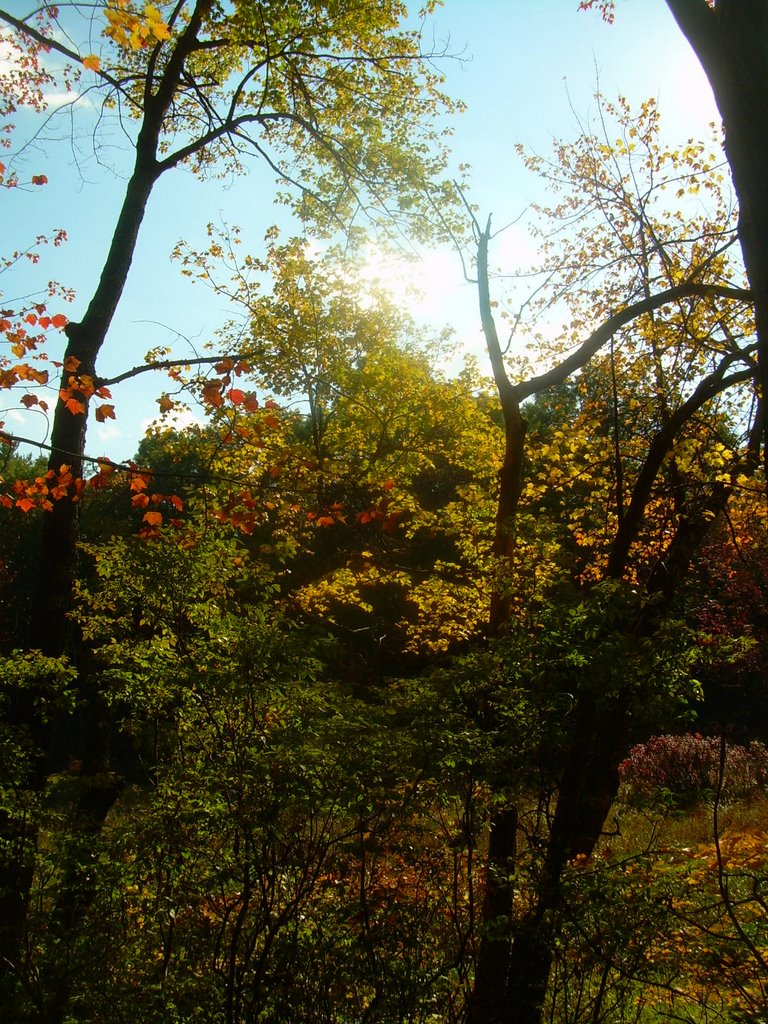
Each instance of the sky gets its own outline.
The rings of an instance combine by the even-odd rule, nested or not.
[[[577,12],[578,0],[446,0],[425,28],[429,40],[461,56],[443,61],[447,93],[466,102],[468,112],[455,119],[452,146],[454,163],[470,163],[471,196],[483,221],[491,213],[497,226],[515,221],[541,193],[514,150],[517,142],[534,152],[547,154],[554,139],[574,139],[579,123],[594,115],[596,86],[609,101],[622,93],[634,106],[652,96],[659,104],[666,137],[673,142],[709,137],[708,124],[718,119],[708,82],[662,0],[619,0],[615,24],[607,26],[595,12]],[[148,348],[174,342],[181,355],[204,346],[232,313],[223,300],[184,279],[168,256],[179,239],[203,246],[207,222],[225,221],[241,227],[244,249],[260,254],[265,230],[276,221],[290,234],[283,211],[275,208],[273,174],[258,165],[234,183],[199,182],[181,169],[162,176],[150,201],[131,273],[98,369],[106,377],[141,363]],[[63,310],[74,320],[83,312],[96,283],[126,184],[120,171],[130,156],[118,136],[103,153],[117,173],[102,168],[89,153],[87,134],[77,138],[77,154],[62,129],[61,140],[30,154],[22,173],[46,173],[49,185],[29,191],[1,190],[4,251],[23,246],[35,235],[65,227],[69,242],[59,249],[48,249],[37,267],[0,276],[4,304],[53,278],[76,290],[75,303]],[[370,273],[386,279],[396,299],[409,307],[418,320],[437,330],[450,324],[463,349],[483,356],[474,288],[464,280],[458,255],[448,249],[422,251],[418,265],[402,267],[375,259]],[[139,381],[114,389],[117,420],[89,426],[88,453],[122,460],[132,456],[147,425],[156,415],[165,377],[144,374]],[[494,254],[499,266],[518,265],[536,257],[522,224],[500,235]],[[6,408],[1,415],[9,430],[42,436],[25,411]],[[26,12],[27,0],[6,0],[5,6],[17,16]],[[424,296],[417,301],[405,286],[415,280]]]

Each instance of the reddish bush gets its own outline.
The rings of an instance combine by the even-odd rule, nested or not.
[[[720,769],[720,738],[695,734],[657,736],[632,748],[627,759],[620,766],[620,776],[627,787],[630,799],[643,801],[657,798],[665,792],[678,799],[694,801],[714,792],[717,788]],[[760,742],[754,741],[747,746],[729,745],[727,749],[722,794],[730,799],[749,795],[768,782],[768,749]]]

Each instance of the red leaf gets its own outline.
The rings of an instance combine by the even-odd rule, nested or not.
[[[221,393],[222,383],[218,379],[205,385],[202,392],[203,400],[214,407],[220,407],[224,401]]]
[[[40,186],[44,185],[48,183],[48,179],[46,175],[32,175],[31,182],[33,185]]]
[[[63,314],[59,313],[54,315],[51,319],[52,325],[58,329],[62,329],[67,325],[69,321],[67,317]]]
[[[242,390],[238,389],[232,389],[229,393],[229,397],[233,405],[237,406],[243,404],[245,399],[245,394]]]
[[[95,412],[95,417],[98,422],[103,422],[109,419],[116,419],[115,415],[114,406],[110,404],[105,404],[98,407]]]

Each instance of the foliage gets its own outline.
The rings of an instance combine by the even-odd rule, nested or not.
[[[696,734],[654,736],[645,743],[634,746],[619,768],[631,798],[641,800],[659,800],[665,791],[677,799],[693,801],[712,794],[720,787],[725,798],[731,799],[747,796],[765,787],[768,776],[768,751],[762,742],[754,741],[748,746],[728,745],[724,776],[720,783],[720,739]]]
[[[97,882],[80,927],[61,934],[55,917],[59,882],[72,846],[77,791],[89,783],[75,771],[49,780],[33,891],[35,947],[23,968],[15,1004],[20,1019],[51,1003],[52,964],[67,964],[70,1019],[115,1021],[133,1017],[140,997],[142,1020],[364,1020],[373,1011],[401,1021],[436,1015],[455,1020],[463,986],[455,964],[466,964],[472,851],[479,822],[459,824],[458,810],[477,800],[449,751],[462,743],[447,726],[435,737],[417,723],[421,702],[406,684],[392,700],[360,702],[326,679],[318,680],[323,641],[300,633],[266,603],[272,583],[241,558],[242,546],[228,537],[188,532],[182,537],[165,532],[150,544],[120,539],[98,554],[99,587],[83,593],[82,620],[93,642],[101,688],[111,709],[115,744],[129,737],[139,759],[124,765],[135,781],[120,793],[94,846],[81,852]],[[436,712],[444,700],[434,691],[430,700]]]
[[[712,775],[715,740],[662,735],[632,752],[624,770],[633,794],[655,802],[658,789],[717,792],[711,842],[660,847],[654,830],[620,856],[600,842],[630,738],[669,728],[700,697],[699,674],[744,651],[763,610],[759,573],[736,572],[735,560],[760,570],[764,528],[757,501],[754,315],[737,258],[734,204],[708,145],[666,146],[655,105],[605,104],[580,139],[526,163],[549,184],[553,205],[536,209],[540,287],[522,303],[531,347],[526,359],[504,356],[496,332],[486,267],[491,228],[476,228],[481,309],[502,416],[472,362],[453,372],[450,337],[426,338],[381,290],[365,285],[354,262],[361,215],[392,236],[443,230],[459,238],[454,193],[438,182],[447,161],[439,114],[455,110],[417,33],[402,27],[403,5],[376,0],[319,4],[109,3],[46,10],[42,22],[0,11],[29,60],[30,97],[39,96],[46,47],[67,60],[72,87],[101,96],[103,124],[118,117],[137,157],[101,283],[79,324],[37,306],[14,309],[0,325],[12,345],[3,380],[26,408],[45,412],[46,371],[32,362],[47,330],[66,330],[49,470],[29,472],[9,458],[2,515],[41,508],[59,619],[63,621],[75,568],[75,518],[83,506],[76,607],[68,622],[73,661],[17,652],[5,659],[0,899],[15,912],[1,924],[9,1011],[20,1021],[399,1022],[478,1021],[473,997],[492,951],[499,997],[528,1017],[537,983],[554,1020],[715,1020],[755,1012],[765,991],[764,831],[721,827],[721,798],[734,799],[766,778],[765,747],[731,747],[724,779]],[[175,254],[183,274],[229,300],[235,313],[206,354],[186,364],[164,349],[109,381],[95,367],[122,291],[147,200],[159,175],[184,164],[200,176],[241,171],[248,153],[266,161],[305,227],[327,236],[343,226],[349,245],[323,248],[270,231],[258,255],[242,254],[238,229],[210,228],[202,249],[179,242]],[[124,467],[101,459],[88,487],[81,468],[88,404],[152,365],[169,373],[161,415],[198,400],[208,416],[202,428],[157,428]],[[737,554],[723,557],[708,607],[692,565],[698,547],[726,522]],[[740,618],[722,609],[750,576],[752,601]],[[38,636],[58,650],[64,638],[37,609]],[[713,1001],[718,962],[725,982]],[[496,838],[506,815],[506,850]]]

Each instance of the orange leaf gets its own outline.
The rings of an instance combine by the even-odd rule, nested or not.
[[[35,502],[29,498],[25,497],[16,500],[16,507],[20,508],[25,513],[29,511],[35,507]]]
[[[64,403],[68,411],[74,415],[86,413],[84,404],[71,397],[67,397],[69,393],[63,390],[60,394],[61,399]]]
[[[33,175],[31,179],[31,184],[38,186],[42,186],[48,184],[48,179],[46,175]]]
[[[153,527],[161,525],[163,520],[161,512],[151,511],[144,514],[143,521]]]
[[[171,410],[175,407],[175,403],[169,396],[164,394],[160,398],[156,400],[159,406],[161,413],[165,413]]]
[[[69,356],[64,360],[63,367],[68,373],[75,373],[81,364],[80,360],[73,356]],[[54,321],[57,318],[53,317]]]
[[[58,329],[64,328],[67,324],[69,322],[67,317],[63,314],[58,313],[54,315],[51,319],[52,325]]]
[[[116,419],[115,415],[114,406],[110,404],[104,404],[96,408],[95,417],[98,422],[103,422],[109,419]]]
[[[90,54],[83,58],[82,63],[84,67],[92,71],[97,72],[100,70],[100,58],[94,54]]]
[[[136,493],[131,500],[131,503],[134,508],[147,508],[150,498],[144,493]]]
[[[249,412],[255,412],[259,407],[259,403],[255,394],[251,393],[246,395],[243,404],[244,408]]]
[[[245,394],[242,390],[238,389],[232,389],[229,393],[229,397],[233,405],[237,406],[244,403],[245,398]]]
[[[222,381],[216,380],[204,386],[202,393],[203,400],[215,407],[220,407],[223,403],[223,398],[221,393]]]

